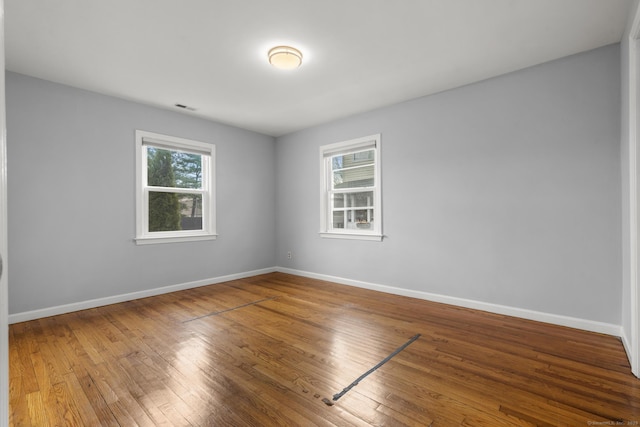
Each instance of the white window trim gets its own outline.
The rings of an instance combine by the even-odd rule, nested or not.
[[[320,146],[320,228],[319,235],[324,238],[378,241],[383,241],[382,222],[381,173],[381,134],[373,135],[346,141]],[[374,147],[375,151],[374,176],[374,187],[370,189],[374,194],[374,208],[376,217],[373,230],[331,229],[330,224],[331,207],[329,200],[329,192],[331,188],[331,179],[329,158],[336,154],[353,152],[362,150]]]
[[[136,232],[135,243],[139,245],[208,240],[216,239],[215,186],[215,145],[197,141],[144,131],[136,130],[135,134],[136,150]],[[146,181],[147,161],[145,143],[174,150],[179,149],[204,155],[202,163],[203,176],[208,176],[209,180],[203,180],[203,187],[201,191],[203,196],[203,230],[184,230],[165,232],[148,232],[148,198],[149,188]],[[194,193],[194,189],[152,187],[154,191],[164,191]]]

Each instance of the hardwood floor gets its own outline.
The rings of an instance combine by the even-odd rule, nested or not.
[[[617,338],[283,274],[275,273],[73,313],[10,325],[10,425],[15,426],[261,426],[276,425],[299,426],[451,426],[533,426],[639,425],[640,421],[640,381],[632,375],[621,344]],[[329,406],[321,401],[339,392],[418,333],[420,337]]]

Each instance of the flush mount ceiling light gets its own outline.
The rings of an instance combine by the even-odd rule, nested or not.
[[[289,46],[277,46],[269,50],[268,54],[269,62],[277,68],[284,69],[294,69],[300,66],[302,62],[302,54],[299,50]]]

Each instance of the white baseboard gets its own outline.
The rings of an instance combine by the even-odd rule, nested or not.
[[[173,285],[141,291],[84,301],[14,314],[9,315],[9,324],[17,323],[91,308],[189,289],[274,272],[275,271],[337,283],[372,290],[474,309],[548,323],[621,337],[628,354],[629,343],[620,325],[611,324],[547,313],[449,296],[348,279],[334,276],[280,267],[267,268]]]
[[[256,270],[201,280],[140,291],[68,304],[25,312],[20,313],[10,314],[8,319],[10,324],[21,322],[83,310],[148,297],[219,283],[230,281],[273,272],[277,270],[273,267]]]
[[[638,371],[634,369],[634,363],[632,359],[633,355],[630,338],[625,329],[621,327],[621,333],[620,337],[627,356],[631,367],[631,371],[633,375],[639,378]]]
[[[398,295],[411,297],[441,303],[447,304],[521,318],[594,332],[620,337],[623,336],[622,326],[618,325],[559,315],[519,308],[449,296],[413,290],[354,280],[333,276],[280,267],[275,267],[276,271],[306,277],[368,289]]]
[[[629,337],[628,337],[624,328],[621,328],[621,333],[620,337],[624,348],[627,355],[629,356],[632,353],[630,352],[631,348]]]

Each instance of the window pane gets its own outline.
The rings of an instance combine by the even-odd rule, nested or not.
[[[346,207],[372,207],[374,202],[373,201],[373,191],[365,191],[367,192],[349,193],[343,194],[346,199]]]
[[[158,148],[151,146],[147,146],[147,168],[148,186],[154,186],[184,188],[202,188],[202,155]]]
[[[343,167],[344,160],[344,156],[335,156],[331,158],[332,162],[332,170],[342,169]]]
[[[367,166],[356,167],[352,167],[348,169],[344,169],[333,172],[333,185],[335,189],[344,188],[350,188],[369,187],[374,185],[374,165],[365,165]]]
[[[149,192],[149,232],[188,230],[202,230],[202,194],[181,194],[162,192]]]
[[[188,194],[186,195],[180,195],[181,223],[181,230],[202,230],[202,194]]]
[[[343,211],[334,211],[333,214],[333,224],[332,224],[334,229],[338,228],[340,229],[345,228],[345,212]]]
[[[333,188],[354,188],[374,186],[374,173],[375,149],[370,149],[354,153],[344,154],[331,157],[331,164]]]
[[[374,214],[374,209],[350,209],[332,211],[332,229],[362,229],[367,230],[373,228]]]
[[[336,208],[341,208],[345,206],[344,201],[345,195],[343,194],[334,194],[332,195],[333,207]]]
[[[352,159],[353,163],[365,163],[369,164],[374,162],[374,149],[358,152],[352,154]]]
[[[355,210],[355,221],[358,228],[368,228],[369,224],[373,221],[373,209],[368,209],[364,210]]]
[[[374,153],[374,149],[370,149],[364,151],[334,156],[332,158],[332,170],[342,169],[357,166],[361,166],[373,164],[375,157]]]
[[[181,220],[179,195],[175,193],[157,192],[149,192],[149,232],[172,231],[181,230]]]

